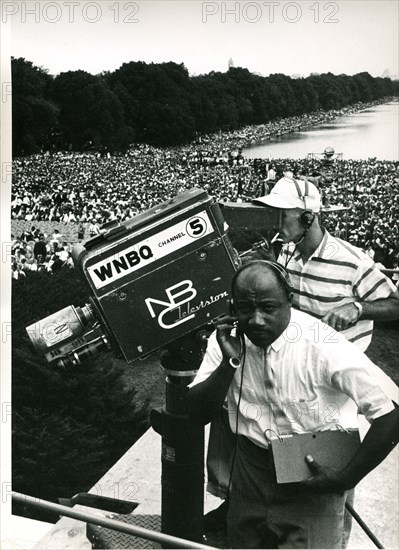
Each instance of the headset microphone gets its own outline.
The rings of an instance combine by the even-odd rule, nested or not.
[[[308,209],[306,203],[306,199],[309,195],[309,188],[308,181],[304,179],[300,181],[304,181],[304,191],[303,195],[297,180],[294,178],[290,178],[293,182],[297,191],[298,197],[303,201],[305,209],[301,212],[300,219],[301,223],[304,227],[304,231],[298,241],[293,241],[294,247],[287,260],[285,264],[286,268],[294,254],[298,246],[302,243],[306,236],[315,219],[316,215],[312,210]]]
[[[298,241],[291,241],[295,244],[295,248],[297,246],[303,241],[307,234],[309,228],[307,227],[306,226],[302,235]]]

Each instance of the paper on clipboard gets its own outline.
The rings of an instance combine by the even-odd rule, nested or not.
[[[311,471],[306,462],[305,457],[309,454],[320,464],[337,469],[344,468],[355,454],[360,445],[360,438],[358,429],[351,430],[334,430],[300,434],[286,435],[270,438],[271,447],[274,461],[277,483],[279,484],[303,481],[311,476]]]

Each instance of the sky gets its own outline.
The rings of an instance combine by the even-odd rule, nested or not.
[[[399,74],[398,61],[398,2],[394,0],[339,0],[334,2],[320,1],[229,1],[207,2],[195,0],[168,1],[75,1],[9,2],[2,0],[2,21],[11,24],[11,55],[25,58],[46,69],[53,75],[70,70],[84,70],[93,74],[117,69],[125,62],[134,61],[183,63],[191,75],[227,70],[230,58],[235,65],[266,76],[273,73],[307,76],[311,73],[329,72],[352,75],[366,70],[373,76],[381,76],[387,68],[394,75]]]

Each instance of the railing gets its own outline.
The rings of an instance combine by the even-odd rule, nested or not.
[[[138,537],[153,541],[170,548],[200,549],[207,550],[216,550],[213,547],[190,541],[129,524],[117,520],[88,513],[37,498],[19,493],[12,492],[12,500],[27,505],[44,510],[56,513],[85,522],[90,523]]]

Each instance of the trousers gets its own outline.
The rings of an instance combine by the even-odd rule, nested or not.
[[[238,436],[236,460],[233,469],[232,482],[227,522],[228,546],[234,548],[341,548],[343,540],[345,503],[348,493],[342,495],[333,493],[319,494],[299,483],[276,484],[272,452],[259,447],[243,436]]]

